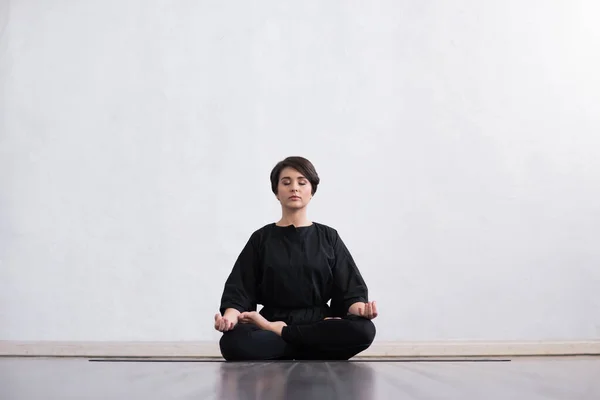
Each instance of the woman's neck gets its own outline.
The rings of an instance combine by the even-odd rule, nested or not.
[[[297,210],[289,212],[283,211],[281,219],[275,225],[284,226],[288,226],[292,225],[296,227],[309,226],[313,223],[307,218],[306,209],[300,209],[302,210]]]

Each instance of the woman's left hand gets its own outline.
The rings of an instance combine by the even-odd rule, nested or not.
[[[361,302],[355,303],[350,307],[349,312],[356,315],[369,319],[373,319],[377,317],[378,313],[375,301],[365,303]]]
[[[361,316],[368,319],[372,319],[376,318],[378,314],[376,305],[375,301],[371,301],[371,302],[364,303],[366,307],[362,308],[359,308],[359,312],[362,312]]]

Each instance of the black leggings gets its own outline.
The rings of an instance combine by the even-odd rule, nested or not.
[[[360,317],[350,315],[342,319],[322,320],[311,324],[301,325],[289,325],[283,328],[281,337],[272,332],[263,330],[251,324],[237,324],[232,331],[224,332],[220,340],[220,347],[223,357],[228,361],[279,360],[347,360],[368,348],[374,340],[376,331],[375,326],[370,320]]]

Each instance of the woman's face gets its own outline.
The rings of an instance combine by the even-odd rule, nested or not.
[[[310,201],[312,197],[312,187],[309,181],[298,171],[290,167],[287,167],[281,171],[277,189],[277,198],[283,206],[297,209],[305,207]]]

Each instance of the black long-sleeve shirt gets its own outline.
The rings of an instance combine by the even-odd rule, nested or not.
[[[220,307],[222,315],[228,307],[241,311],[255,311],[257,304],[263,304],[261,314],[270,320],[282,320],[287,323],[307,323],[314,322],[328,316],[344,316],[352,303],[368,301],[368,289],[350,253],[335,229],[319,223],[297,228],[293,226],[281,227],[273,223],[260,228],[253,233],[237,259],[225,284]],[[326,305],[331,299],[331,307]]]

